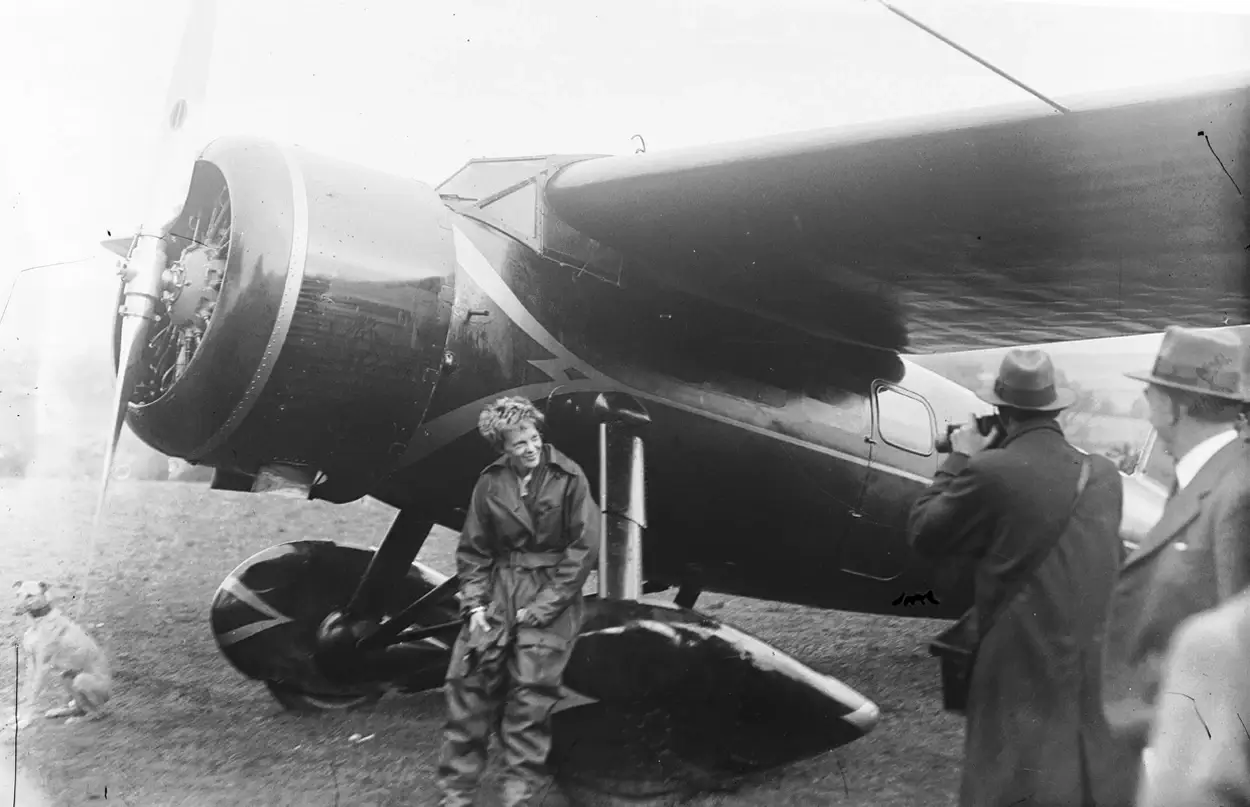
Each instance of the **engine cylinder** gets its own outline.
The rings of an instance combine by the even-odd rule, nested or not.
[[[253,473],[262,465],[278,463],[323,474],[318,497],[344,501],[359,497],[392,468],[420,422],[441,373],[454,296],[455,256],[449,212],[429,185],[259,140],[226,137],[209,145],[198,159],[182,214],[170,230],[171,253],[192,268],[191,253],[208,251],[225,266],[223,276],[212,290],[181,289],[210,299],[197,332],[193,317],[168,315],[190,307],[167,300],[146,351],[145,399],[130,402],[128,422],[139,437],[166,454],[236,472]],[[191,276],[174,264],[169,277]]]

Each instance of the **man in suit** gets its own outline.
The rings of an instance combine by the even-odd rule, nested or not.
[[[1250,804],[1250,679],[1250,589],[1214,609],[1184,620],[1175,632],[1166,660],[1137,803],[1138,807],[1227,807]]]
[[[1107,720],[1129,750],[1139,755],[1146,743],[1156,706],[1162,660],[1175,630],[1184,619],[1226,601],[1242,589],[1250,579],[1250,444],[1237,432],[1241,404],[1250,399],[1250,348],[1232,331],[1206,332],[1172,327],[1166,331],[1151,373],[1127,375],[1145,382],[1150,424],[1175,463],[1176,486],[1159,520],[1139,546],[1125,559],[1112,599],[1108,620],[1104,664],[1104,695]]]
[[[1120,556],[1119,535],[1123,491],[1117,467],[1106,457],[1093,456],[1084,492],[1076,499],[1084,455],[1068,443],[1055,417],[1075,399],[1072,391],[1055,389],[1053,362],[1043,350],[1016,350],[1006,354],[993,387],[979,396],[996,407],[1004,433],[1000,448],[989,448],[994,436],[982,437],[971,423],[952,434],[952,454],[938,471],[931,487],[914,503],[909,522],[909,540],[918,553],[935,559],[971,562],[974,568],[975,606],[984,633],[973,668],[966,710],[965,761],[960,793],[961,807],[1128,805],[1133,795],[1123,781],[1124,759],[1111,757],[1116,750],[1102,712],[1099,667],[1103,623]]]

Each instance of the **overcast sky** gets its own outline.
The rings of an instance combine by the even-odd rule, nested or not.
[[[245,132],[295,144],[436,184],[472,157],[561,152],[632,153],[641,133],[650,151],[871,120],[998,104],[1040,102],[870,0],[762,0],[582,2],[563,0],[476,0],[472,2],[324,0],[220,0],[206,111],[206,135]],[[150,150],[188,5],[184,0],[6,0],[0,6],[0,231],[4,269],[84,257],[106,236],[130,233],[140,222],[137,180]],[[1250,71],[1250,14],[1175,12],[1178,0],[1091,3],[1022,1],[980,2],[897,0],[896,5],[1060,102],[1074,94]],[[1226,10],[1249,3],[1185,0],[1185,7]]]

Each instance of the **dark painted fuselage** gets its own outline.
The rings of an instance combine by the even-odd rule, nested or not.
[[[948,424],[990,409],[967,390],[888,351],[823,340],[779,322],[659,285],[655,271],[631,273],[629,261],[564,226],[543,202],[543,182],[568,159],[542,158],[523,164],[472,164],[439,190],[258,140],[218,140],[203,153],[176,235],[189,239],[222,198],[229,198],[230,233],[226,275],[208,329],[185,370],[160,394],[130,408],[129,424],[140,437],[164,452],[217,467],[217,486],[257,490],[260,472],[275,467],[311,484],[312,497],[342,502],[368,495],[457,529],[477,475],[494,457],[475,429],[481,407],[503,394],[525,394],[548,411],[547,438],[579,462],[598,489],[598,431],[584,410],[595,392],[627,391],[647,407],[645,575],[649,590],[688,582],[709,590],[853,611],[934,617],[955,615],[968,605],[971,593],[958,569],[940,569],[911,553],[904,538],[908,507],[939,465],[933,437]],[[901,595],[931,592],[934,598],[908,606]]]
[[[649,585],[665,587],[691,579],[711,590],[852,610],[913,613],[892,603],[902,591],[934,589],[942,606],[929,606],[926,615],[956,613],[965,599],[933,579],[932,565],[911,555],[905,541],[906,503],[928,482],[940,458],[932,450],[932,435],[939,424],[986,408],[964,389],[890,354],[842,345],[819,345],[770,323],[704,302],[645,287],[619,287],[544,259],[524,244],[472,218],[457,217],[457,308],[480,312],[453,325],[447,345],[461,367],[441,382],[400,468],[376,493],[391,504],[427,510],[428,516],[456,528],[478,471],[492,456],[474,428],[481,406],[504,393],[523,394],[547,406],[548,438],[580,463],[598,488],[598,434],[591,421],[575,411],[588,393],[621,388],[637,396],[652,418],[646,432],[647,518],[643,556]],[[903,412],[920,418],[886,425],[883,437],[881,400],[887,417]]]

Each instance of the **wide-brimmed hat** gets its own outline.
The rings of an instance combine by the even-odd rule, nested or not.
[[[1243,402],[1250,402],[1250,351],[1244,338],[1234,331],[1206,331],[1172,326],[1166,330],[1152,369],[1148,374],[1126,373],[1126,377],[1165,387]]]
[[[1046,351],[1033,348],[1014,348],[1005,355],[999,369],[998,375],[992,386],[977,393],[982,400],[993,405],[1036,411],[1053,411],[1063,409],[1074,403],[1076,397],[1074,391],[1055,387],[1055,366]]]

